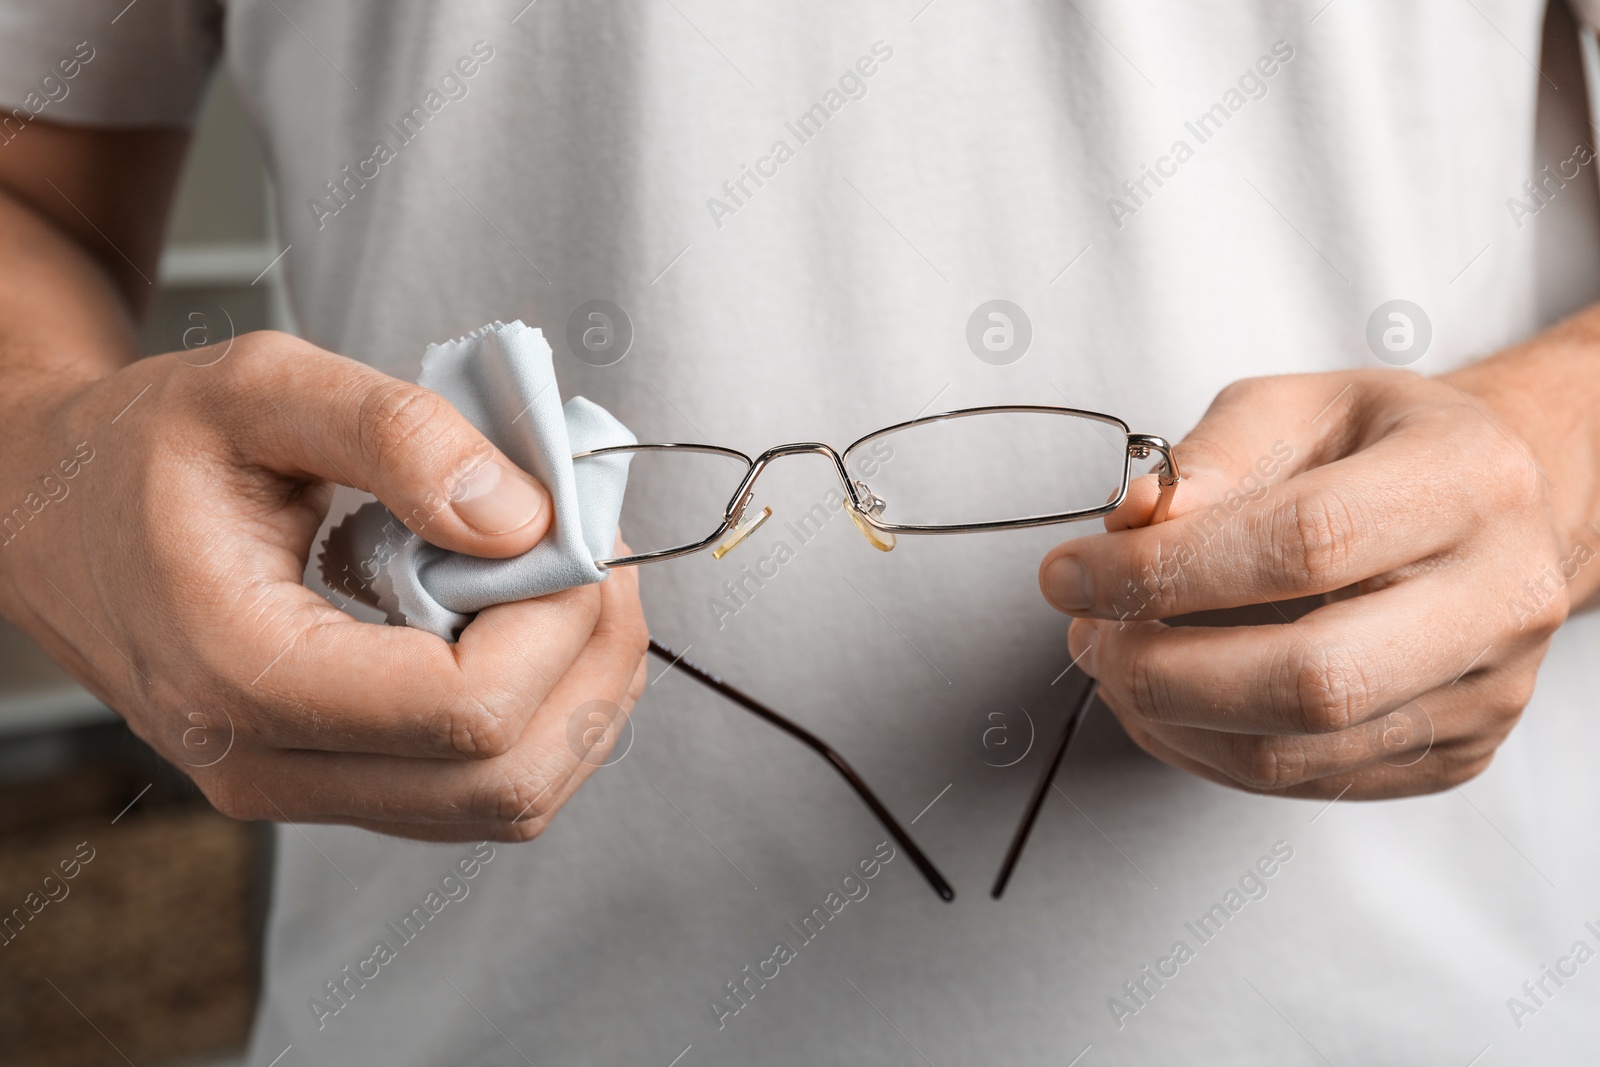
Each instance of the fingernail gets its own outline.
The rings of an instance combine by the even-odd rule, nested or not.
[[[491,461],[483,464],[460,481],[451,495],[454,511],[464,522],[478,532],[487,535],[500,535],[521,529],[536,519],[547,507],[547,495],[543,487],[519,470],[509,469],[497,462]]]
[[[1047,569],[1045,575],[1046,596],[1054,606],[1063,611],[1085,611],[1092,605],[1092,585],[1088,570],[1078,558],[1069,555],[1058,558]]]

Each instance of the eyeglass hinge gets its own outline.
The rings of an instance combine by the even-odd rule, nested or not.
[[[1175,486],[1181,478],[1171,445],[1163,438],[1152,435],[1140,434],[1129,434],[1128,439],[1128,454],[1135,459],[1148,459],[1153,452],[1159,452],[1162,458],[1162,462],[1156,472],[1160,484],[1164,486]]]

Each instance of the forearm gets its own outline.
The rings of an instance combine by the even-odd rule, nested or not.
[[[103,377],[138,357],[137,323],[153,293],[167,211],[187,136],[177,131],[96,131],[38,123],[27,138],[0,149],[0,275],[8,281],[0,290],[0,371],[8,385],[0,395],[0,446],[11,454],[48,399]]]
[[[9,281],[0,291],[0,373],[8,385],[0,396],[0,439],[9,453],[17,453],[15,435],[25,432],[42,399],[103,377],[137,356],[135,326],[128,308],[99,264],[55,227],[6,193],[0,193],[0,275]]]
[[[1445,376],[1503,423],[1526,444],[1549,493],[1562,542],[1562,575],[1574,610],[1600,604],[1600,305],[1594,305],[1534,338]]]

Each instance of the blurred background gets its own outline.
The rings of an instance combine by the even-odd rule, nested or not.
[[[115,714],[92,698],[15,629],[0,621],[0,1067],[235,1065],[241,1060],[254,1010],[271,864],[271,833],[267,825],[236,823],[214,812],[183,775],[131,736]],[[193,348],[260,328],[291,329],[261,154],[230,82],[217,78],[188,160],[160,274],[161,293],[143,335],[146,354]],[[1594,279],[1600,275],[1600,203],[1593,180],[1576,182],[1529,226],[1549,246],[1540,297],[1552,317],[1594,300]],[[1526,173],[1568,157],[1577,143],[1595,144],[1572,23],[1562,2],[1551,3],[1541,63],[1539,141]]]
[[[232,1064],[239,1061],[254,1012],[270,856],[269,827],[232,821],[214,812],[184,776],[134,738],[114,713],[90,696],[17,630],[0,620],[0,1064],[24,1066]],[[143,351],[150,354],[224,341],[233,333],[290,326],[277,266],[263,273],[277,254],[262,156],[230,82],[218,77],[188,160],[160,272],[161,292],[144,331]],[[61,861],[78,862],[77,876],[64,880]],[[220,750],[227,738],[203,739]]]

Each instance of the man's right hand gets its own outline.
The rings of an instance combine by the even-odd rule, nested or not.
[[[549,497],[438,396],[283,334],[249,333],[224,346],[137,360],[137,320],[155,288],[161,244],[188,137],[181,130],[74,127],[36,118],[0,155],[0,456],[0,608],[161,753],[188,771],[218,808],[237,817],[342,822],[425,839],[525,839],[536,835],[592,769],[617,729],[593,729],[594,715],[630,707],[643,682],[646,636],[634,574],[622,568],[598,585],[481,612],[454,646],[421,631],[359,623],[301,585],[302,572],[336,481],[370,491],[423,536],[443,548],[495,558],[529,549],[550,523]]]
[[[454,645],[421,631],[358,622],[301,584],[303,569],[336,482],[370,491],[417,533],[442,548],[496,559],[521,553],[538,541],[552,519],[549,495],[437,395],[285,335],[261,331],[220,346],[144,359],[89,384],[33,393],[29,413],[9,405],[3,517],[11,517],[0,552],[0,608],[161,754],[189,771],[215,807],[238,818],[347,823],[418,838],[519,840],[534,837],[598,761],[569,741],[568,720],[590,700],[629,709],[642,686],[647,636],[633,572],[622,568],[597,585],[482,611]],[[585,735],[604,745],[615,729]],[[194,746],[199,726],[209,747]]]

